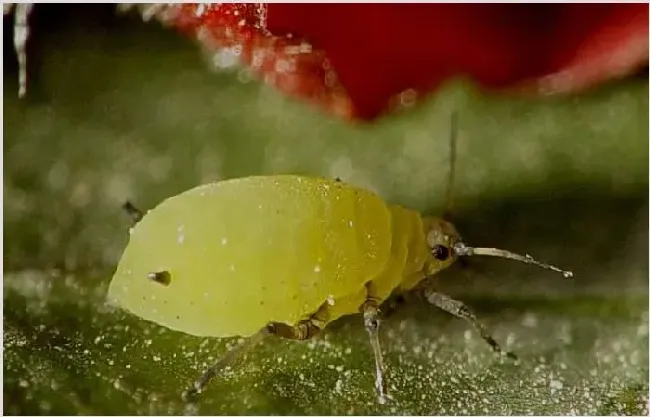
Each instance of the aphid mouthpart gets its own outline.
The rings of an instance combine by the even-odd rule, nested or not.
[[[167,271],[162,271],[154,272],[150,272],[147,276],[148,279],[155,282],[165,286],[169,286],[171,282],[171,274]]]
[[[493,248],[469,247],[462,242],[458,241],[452,247],[456,255],[460,257],[467,256],[489,256],[505,258],[539,266],[539,267],[561,273],[565,278],[569,278],[573,277],[573,271],[563,270],[555,266],[537,261],[530,254],[522,255],[501,249]]]

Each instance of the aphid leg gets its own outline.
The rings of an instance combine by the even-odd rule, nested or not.
[[[328,320],[328,315],[327,310],[329,305],[326,301],[312,316],[305,320],[303,320],[294,326],[288,325],[284,323],[272,322],[267,325],[265,329],[268,334],[272,334],[279,337],[294,340],[306,340],[310,339],[319,333]]]
[[[449,313],[465,320],[471,324],[479,333],[482,338],[487,342],[495,353],[502,354],[503,352],[501,348],[488,331],[479,321],[471,310],[461,302],[441,293],[436,292],[431,289],[425,289],[424,294],[426,298],[430,303],[443,310]],[[514,360],[517,360],[517,356],[510,352],[505,352],[506,356]]]
[[[299,322],[296,326],[292,326],[282,323],[273,322],[268,324],[265,329],[267,333],[283,338],[295,340],[306,340],[310,339],[320,332],[321,328],[316,325],[315,320],[310,319]]]
[[[216,363],[203,372],[203,374],[194,382],[192,386],[183,393],[182,397],[184,401],[194,401],[200,393],[204,390],[208,383],[224,369],[240,358],[252,347],[261,341],[268,333],[265,328],[252,335],[242,343],[241,343],[233,347],[221,357],[217,361]]]
[[[136,224],[143,218],[143,213],[138,209],[129,201],[127,200],[122,206],[122,207],[131,218],[134,226]]]
[[[370,298],[363,304],[362,309],[364,321],[364,325],[368,333],[375,360],[376,370],[376,380],[375,384],[378,396],[378,400],[380,404],[385,404],[387,401],[387,384],[384,375],[384,367],[383,358],[380,345],[378,332],[379,328],[379,313],[378,304],[376,300]]]

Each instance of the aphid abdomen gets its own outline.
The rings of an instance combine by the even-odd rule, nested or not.
[[[421,227],[421,222],[417,213],[398,206],[389,206],[391,214],[391,249],[388,261],[380,272],[375,277],[367,276],[358,290],[345,295],[339,298],[329,298],[329,304],[324,310],[324,314],[330,322],[344,315],[358,313],[362,305],[368,298],[372,298],[379,304],[384,301],[403,280],[405,275],[410,275],[417,269],[421,269],[424,260],[419,251],[410,252],[409,249],[414,246],[414,242],[424,241],[424,237],[414,236],[415,227]],[[364,235],[358,238],[363,239]]]
[[[426,242],[426,238],[424,230],[424,225],[420,214],[416,212],[412,212],[411,221],[411,239],[408,245],[409,258],[405,269],[402,281],[399,285],[399,291],[409,291],[419,283],[424,277],[424,265],[430,257],[430,251]]]
[[[370,281],[370,291],[369,296],[375,299],[380,303],[388,297],[396,286],[397,287],[402,280],[408,256],[408,243],[411,238],[411,230],[410,226],[412,213],[410,211],[398,206],[390,206],[391,214],[391,250],[389,260],[384,269],[374,278]]]
[[[249,336],[271,321],[292,324],[314,312],[330,297],[337,298],[356,293],[366,280],[383,270],[390,251],[390,215],[385,203],[373,194],[335,181],[294,176],[271,176],[242,178],[198,187],[164,201],[136,225],[109,289],[109,297],[138,316],[173,329],[200,336]],[[146,278],[150,272],[169,271],[169,285],[162,285]]]
[[[337,298],[328,298],[319,313],[322,313],[322,317],[325,321],[325,324],[334,321],[343,316],[353,314],[359,313],[361,307],[366,300],[368,292],[366,286],[364,284],[355,291]]]

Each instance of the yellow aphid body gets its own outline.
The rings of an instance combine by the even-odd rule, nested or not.
[[[172,329],[199,336],[250,336],[271,321],[292,326],[310,317],[320,308],[323,325],[343,315],[358,313],[369,296],[381,303],[393,292],[411,289],[426,276],[453,262],[453,255],[445,263],[433,258],[425,230],[434,220],[422,220],[418,212],[387,204],[372,193],[335,180],[287,175],[239,178],[200,186],[168,199],[147,214],[131,230],[129,242],[110,285],[108,297],[136,315]],[[168,272],[168,281],[163,283],[146,278],[157,271]],[[440,234],[440,244],[450,237]]]
[[[109,287],[109,299],[138,316],[169,328],[194,335],[218,337],[243,336],[247,341],[234,347],[204,372],[183,395],[189,400],[202,391],[213,377],[236,360],[248,349],[268,335],[304,341],[316,335],[330,322],[344,315],[361,313],[375,359],[377,399],[382,403],[389,399],[379,338],[380,306],[391,295],[410,290],[418,291],[431,304],[470,323],[496,353],[504,353],[487,330],[463,303],[437,291],[430,278],[460,257],[478,255],[502,257],[532,264],[570,276],[571,272],[535,260],[531,257],[493,248],[470,247],[463,242],[452,224],[438,218],[423,218],[416,212],[399,206],[387,204],[375,194],[335,180],[288,175],[239,178],[200,186],[170,198],[145,215],[127,202],[124,207],[136,223],[130,232],[129,242]],[[455,118],[452,118],[452,134],[450,138],[450,174],[448,179],[447,208],[451,206],[455,148]]]

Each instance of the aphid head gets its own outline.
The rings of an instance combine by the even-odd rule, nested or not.
[[[500,257],[536,265],[540,267],[562,273],[565,278],[573,277],[573,272],[560,269],[552,265],[537,261],[529,255],[522,255],[496,248],[481,248],[468,246],[463,242],[455,228],[451,223],[437,218],[423,218],[427,244],[431,255],[425,266],[425,273],[430,276],[449,266],[459,257],[478,255]],[[447,184],[446,206],[445,213],[450,214],[452,205],[456,155],[456,140],[458,132],[458,114],[454,111],[451,116],[451,126],[449,139],[450,151],[450,163]]]
[[[424,218],[424,222],[427,244],[430,250],[431,257],[427,267],[427,273],[431,275],[451,265],[458,257],[473,256],[489,256],[505,258],[539,266],[539,267],[561,273],[566,278],[570,278],[574,275],[571,271],[563,270],[555,266],[537,261],[530,255],[522,255],[501,249],[494,248],[472,247],[466,245],[452,224],[441,219],[433,218]]]
[[[427,266],[428,274],[433,274],[451,265],[457,258],[454,247],[461,239],[453,224],[441,219],[432,217],[423,219],[426,236],[426,242],[429,248],[431,257]]]

